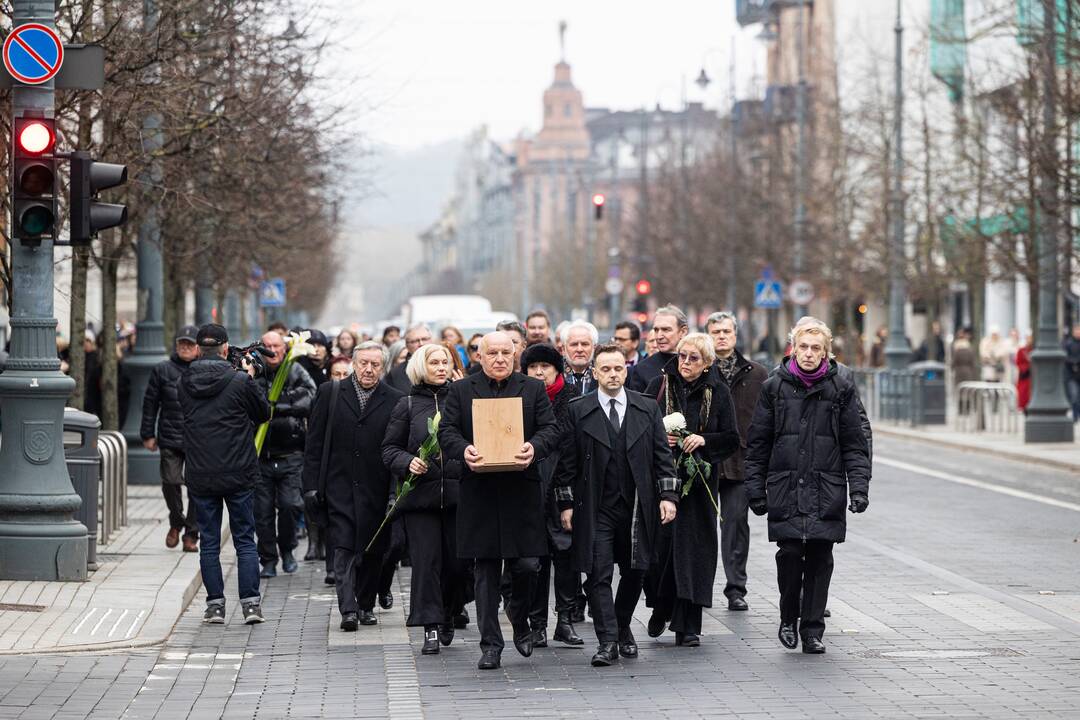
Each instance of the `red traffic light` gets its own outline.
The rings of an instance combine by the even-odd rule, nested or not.
[[[605,201],[605,195],[601,193],[597,193],[592,196],[592,202],[596,207],[600,207],[604,205]]]
[[[31,121],[22,126],[18,134],[19,147],[25,154],[40,155],[51,152],[55,141],[52,129],[42,121]]]
[[[647,295],[651,293],[651,282],[644,278],[639,280],[636,284],[636,290],[639,295]]]

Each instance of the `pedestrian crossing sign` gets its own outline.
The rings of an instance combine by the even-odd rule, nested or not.
[[[777,281],[764,278],[755,283],[754,306],[758,308],[769,309],[778,309],[782,307],[782,292],[781,283]]]
[[[260,305],[264,307],[281,307],[286,305],[286,284],[284,278],[273,278],[261,283],[260,290]]]

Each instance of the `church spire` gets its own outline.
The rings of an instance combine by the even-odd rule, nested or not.
[[[559,25],[560,58],[560,63],[565,63],[566,54],[565,37],[568,25],[565,20],[560,20]]]

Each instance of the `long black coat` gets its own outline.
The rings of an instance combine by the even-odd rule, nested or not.
[[[262,458],[275,457],[304,451],[308,419],[317,387],[315,383],[304,368],[295,361],[289,369],[282,392],[274,406],[272,417],[262,451]],[[274,370],[259,377],[256,381],[268,397],[277,370]]]
[[[410,396],[401,398],[393,409],[382,444],[382,457],[385,465],[397,479],[402,480],[409,474],[408,466],[428,437],[427,421],[443,408],[449,389],[449,383],[437,388],[427,385],[413,386]],[[460,460],[444,458],[428,458],[428,471],[417,479],[413,490],[398,503],[395,513],[422,510],[438,510],[456,506],[459,498],[459,487],[463,464]]]
[[[561,528],[560,511],[554,495],[554,480],[559,459],[563,451],[574,439],[570,425],[569,405],[572,400],[580,396],[579,387],[564,380],[564,384],[552,401],[552,407],[559,430],[559,435],[554,452],[541,460],[537,464],[541,479],[541,496],[545,511],[546,526],[549,539],[556,550],[565,551],[571,547],[571,533]]]
[[[458,557],[488,559],[544,556],[549,552],[539,488],[540,475],[536,463],[556,451],[559,434],[552,408],[542,381],[513,372],[497,391],[487,374],[481,372],[451,384],[440,426],[441,446],[447,458],[464,462],[464,450],[473,443],[472,399],[522,397],[524,440],[534,447],[534,462],[523,471],[474,473],[464,466],[457,517]]]
[[[625,386],[627,390],[632,390],[644,394],[649,384],[658,378],[667,364],[675,357],[675,353],[667,353],[657,352],[650,356],[644,357],[635,364],[628,376]]]
[[[582,572],[591,572],[594,549],[596,518],[603,492],[605,476],[612,457],[608,418],[600,404],[596,391],[569,403],[569,439],[560,456],[555,480],[559,491],[561,509],[573,508],[571,550],[575,568]],[[661,412],[655,402],[633,391],[626,391],[627,405],[623,423],[626,430],[627,458],[636,489],[631,528],[631,566],[635,569],[647,569],[653,558],[660,527],[659,504],[661,498],[678,503],[676,471],[663,427]]]
[[[328,534],[329,546],[360,553],[369,542],[384,517],[392,490],[393,477],[382,461],[381,446],[392,410],[402,394],[380,381],[361,414],[352,378],[341,380],[336,407],[330,417],[329,400],[333,382],[324,383],[318,390],[309,423],[302,476],[304,491],[317,490],[319,486],[318,478],[326,428],[330,425],[330,448],[327,465],[326,492],[329,520]],[[391,534],[387,525],[372,552],[384,549]]]
[[[191,364],[183,360],[174,352],[168,359],[160,362],[151,371],[144,396],[140,432],[141,439],[157,438],[159,447],[183,451],[183,413],[179,400],[179,384]]]
[[[733,403],[726,384],[715,369],[709,367],[700,378],[689,386],[677,372],[677,360],[673,359],[665,368],[663,374],[652,381],[646,391],[646,396],[658,404],[662,415],[668,415],[667,396],[670,391],[674,412],[682,412],[686,419],[688,432],[702,435],[705,445],[698,452],[700,457],[711,463],[712,467],[704,488],[699,478],[695,481],[688,494],[682,498],[678,514],[670,532],[662,532],[657,546],[658,559],[657,576],[663,574],[665,563],[672,562],[677,597],[705,607],[711,607],[718,553],[717,518],[716,511],[706,492],[716,499],[722,462],[738,448],[739,438]],[[707,417],[702,421],[700,413],[706,389],[710,389],[712,396]],[[679,467],[680,484],[688,480],[685,469]]]
[[[786,358],[764,384],[751,426],[746,457],[746,488],[750,501],[767,498],[769,540],[774,541],[794,539],[843,542],[846,532],[846,509],[848,493],[867,493],[871,474],[868,442],[860,418],[858,396],[850,374],[838,372],[837,364],[832,360],[827,375],[808,389],[788,371]]]

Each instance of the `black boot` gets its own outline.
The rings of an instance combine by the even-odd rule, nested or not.
[[[557,614],[557,623],[552,638],[565,644],[575,646],[584,644],[583,639],[578,636],[571,621],[569,612],[561,612]]]
[[[548,647],[548,639],[546,629],[546,625],[541,624],[537,624],[532,626],[533,640],[533,648],[544,648]]]
[[[618,661],[619,656],[618,643],[610,642],[612,643],[601,643],[596,654],[592,658],[591,663],[593,667],[603,667],[610,666]]]
[[[424,631],[424,641],[422,651],[422,655],[432,655],[440,653],[440,643],[437,625],[426,625]]]

